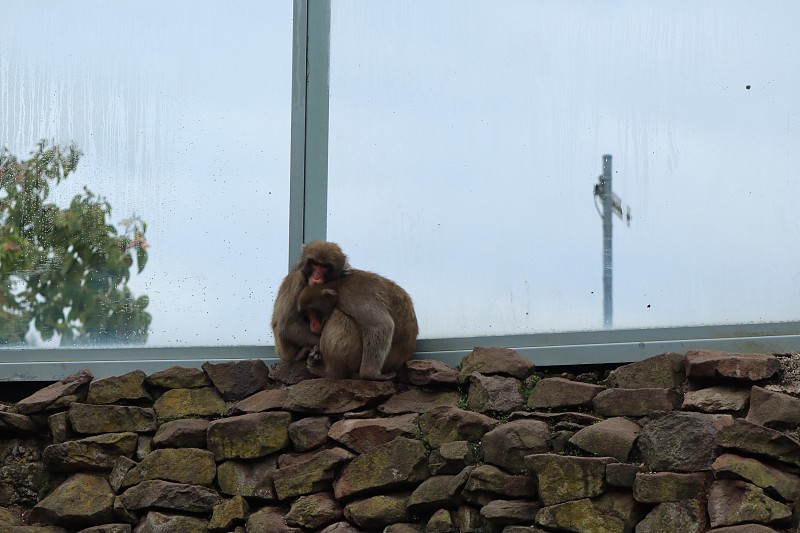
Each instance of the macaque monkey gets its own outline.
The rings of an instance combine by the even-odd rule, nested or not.
[[[319,344],[310,350],[307,361],[308,370],[317,377],[350,378],[359,376],[363,344],[357,325],[353,319],[336,308],[338,297],[338,286],[344,278],[321,285],[306,286],[301,292],[298,301],[298,306],[308,319],[310,330],[320,336]]]
[[[323,241],[314,241],[303,246],[301,257],[281,283],[275,300],[271,324],[274,336],[276,353],[283,360],[288,362],[301,361],[307,357],[310,350],[320,342],[320,335],[312,332],[297,304],[298,298],[304,287],[311,285],[318,285],[341,278],[351,270],[346,256],[337,244]]]
[[[302,290],[298,300],[298,307],[309,319],[309,330],[320,335],[319,352],[314,351],[308,359],[308,368],[313,374],[325,377],[382,380],[392,379],[396,374],[396,370],[409,360],[415,350],[418,326],[411,298],[402,288],[392,281],[371,272],[352,270],[345,276],[322,285],[309,285]]]

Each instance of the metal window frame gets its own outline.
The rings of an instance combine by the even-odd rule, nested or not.
[[[614,329],[574,332],[558,332],[539,334],[428,339],[418,341],[416,357],[440,360],[455,365],[476,346],[513,348],[541,366],[608,364],[633,362],[665,352],[683,352],[693,349],[713,349],[736,352],[788,353],[800,350],[800,321],[766,323],[713,325],[636,329]],[[325,13],[314,20],[309,16],[308,32],[316,37],[308,42],[309,67],[312,71],[309,76],[306,123],[320,126],[324,131],[313,131],[306,139],[306,147],[312,147],[325,161],[316,161],[305,169],[304,182],[307,190],[327,191],[328,181],[327,157],[330,55],[330,0],[304,0],[310,10],[317,10]],[[308,203],[303,207],[315,209],[315,213],[304,212],[304,234],[313,238],[325,239],[327,217],[310,216],[326,212],[327,202],[322,207]],[[290,263],[299,257],[300,243],[296,243]],[[321,112],[326,116],[313,116]],[[325,102],[315,102],[318,97]],[[312,26],[312,19],[319,25]]]
[[[515,349],[541,366],[583,365],[632,362],[665,352],[684,352],[691,349],[714,349],[736,352],[784,353],[800,351],[800,322],[765,323],[574,332],[559,332],[540,334],[429,339],[419,340],[416,357],[440,360],[455,365],[476,346],[505,347]],[[290,268],[299,257],[302,243],[325,238],[327,231],[328,140],[331,0],[294,0],[291,124],[290,210],[288,231],[289,247],[288,263]],[[117,375],[134,370],[141,370],[148,374],[176,365],[198,367],[204,363],[259,358],[270,364],[277,362],[273,346],[194,346],[190,347],[145,347],[48,349],[26,348],[0,350],[0,381],[55,381],[82,369],[89,369],[97,377]]]

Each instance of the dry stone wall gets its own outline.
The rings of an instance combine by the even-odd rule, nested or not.
[[[667,353],[605,373],[542,375],[531,362],[509,349],[476,348],[457,369],[436,361],[414,360],[394,382],[312,379],[302,367],[279,364],[269,368],[259,360],[204,365],[202,369],[173,368],[147,376],[142,371],[99,380],[83,370],[13,405],[0,405],[0,533],[47,532],[238,532],[259,533],[454,532],[531,533],[535,532],[738,533],[797,532],[800,515],[800,401],[793,374],[797,358],[791,355],[735,354],[706,351]]]

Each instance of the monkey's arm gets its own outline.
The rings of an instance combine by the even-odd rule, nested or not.
[[[277,355],[284,361],[300,361],[306,357],[310,348],[319,343],[319,335],[313,333],[297,307],[298,296],[304,285],[304,279],[301,272],[291,272],[284,280],[279,288],[273,310],[272,325]]]
[[[300,361],[306,358],[312,348],[320,343],[320,335],[311,332],[308,324],[303,320],[300,315],[296,321],[288,321],[283,330],[283,336],[300,347],[295,356],[294,361]]]

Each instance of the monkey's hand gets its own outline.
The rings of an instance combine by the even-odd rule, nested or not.
[[[299,362],[307,359],[309,355],[312,348],[308,347],[309,346],[305,346],[298,349],[295,356],[294,361]]]
[[[310,366],[321,366],[323,363],[323,357],[319,345],[314,345],[309,351],[307,359],[307,364],[310,368]]]

